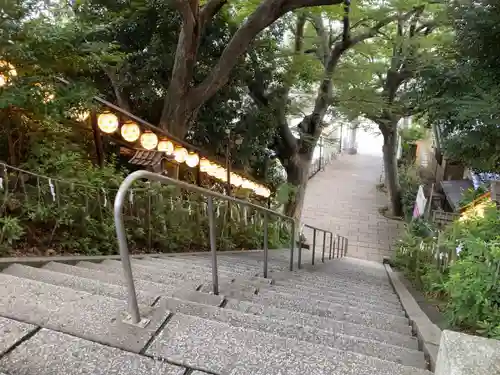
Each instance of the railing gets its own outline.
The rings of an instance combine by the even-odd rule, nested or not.
[[[339,152],[332,152],[325,155],[321,155],[316,159],[312,162],[309,168],[309,179],[310,179],[316,175],[317,173],[321,171],[337,157],[338,153]]]
[[[345,236],[336,235],[334,240],[334,234],[330,231],[321,229],[304,223],[304,227],[309,228],[313,230],[312,257],[311,265],[315,265],[316,245],[317,232],[322,232],[323,234],[322,254],[321,259],[322,263],[326,262],[325,261],[325,257],[327,241],[327,235],[329,238],[329,243],[328,260],[335,258],[335,252],[337,252],[337,258],[343,257],[347,255],[348,247],[348,240]],[[298,255],[298,268],[301,269],[302,247],[299,244]]]
[[[132,273],[127,240],[122,212],[123,204],[126,199],[128,191],[134,182],[139,179],[145,179],[175,186],[206,195],[207,197],[210,246],[212,261],[212,274],[213,294],[219,294],[218,285],[216,242],[214,219],[213,198],[216,198],[255,209],[264,213],[264,257],[263,274],[266,279],[268,275],[268,223],[269,215],[273,215],[290,222],[291,226],[290,257],[290,270],[293,271],[294,257],[295,233],[296,224],[292,218],[263,207],[235,198],[217,193],[200,187],[154,173],[141,170],[132,173],[126,177],[120,186],[116,195],[114,205],[114,216],[119,249],[125,278],[126,280],[129,299],[128,302],[129,306],[130,320],[132,324],[140,324],[141,322],[135,287]]]

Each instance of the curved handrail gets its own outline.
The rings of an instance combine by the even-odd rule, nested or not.
[[[290,264],[290,271],[293,271],[296,221],[293,218],[264,207],[253,204],[249,202],[208,190],[182,181],[144,170],[140,170],[132,173],[126,177],[120,186],[116,195],[114,203],[114,217],[116,228],[117,238],[125,280],[127,285],[128,297],[128,306],[130,317],[129,321],[133,324],[147,324],[147,322],[141,322],[139,309],[133,277],[128,246],[124,224],[122,208],[128,191],[134,182],[139,179],[145,179],[170,185],[174,185],[185,189],[203,194],[208,197],[208,206],[209,232],[210,243],[212,258],[212,282],[214,294],[218,294],[218,279],[216,245],[213,203],[213,197],[230,202],[253,208],[264,213],[264,277],[267,278],[268,274],[268,216],[273,215],[283,219],[291,223]],[[326,234],[330,233],[330,258],[331,260],[333,232],[318,228],[305,224],[305,226],[313,229],[315,234],[317,230],[324,233],[322,262],[325,256]],[[299,246],[298,259],[298,268],[301,268],[301,249]],[[344,246],[343,241],[344,255],[347,250],[347,238]],[[314,248],[313,250],[313,265],[314,263]]]
[[[218,294],[218,285],[217,270],[215,238],[213,218],[213,198],[217,198],[249,207],[253,208],[264,213],[264,217],[266,230],[264,232],[264,277],[267,277],[268,249],[267,232],[268,214],[273,215],[290,222],[292,226],[292,233],[290,253],[290,270],[293,270],[295,231],[296,224],[294,219],[264,207],[259,206],[236,198],[221,194],[178,180],[174,179],[155,173],[143,170],[139,170],[132,173],[126,177],[120,186],[116,195],[114,203],[114,215],[118,244],[126,283],[128,292],[128,302],[131,324],[137,324],[141,322],[135,287],[131,268],[130,257],[122,213],[123,204],[126,198],[126,193],[134,182],[139,179],[145,179],[176,186],[208,196],[208,209],[210,233],[210,241],[212,256],[213,267],[212,271],[214,294]]]

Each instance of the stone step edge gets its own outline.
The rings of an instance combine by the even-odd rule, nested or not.
[[[433,323],[421,308],[413,296],[402,282],[399,277],[398,273],[394,272],[388,261],[384,258],[384,266],[390,281],[395,291],[398,296],[410,322],[413,332],[416,336],[419,343],[419,346],[424,353],[426,359],[430,366],[430,370],[434,372],[436,366],[442,331],[437,325]]]

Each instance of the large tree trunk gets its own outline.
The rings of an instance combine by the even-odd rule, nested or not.
[[[397,129],[396,124],[391,129],[383,132],[384,141],[383,148],[383,156],[386,187],[389,195],[390,211],[393,216],[402,216],[402,208],[401,195],[398,177],[398,170],[396,158],[397,138],[397,131],[392,129]]]
[[[309,175],[309,169],[312,157],[312,153],[308,152],[305,154],[301,154],[297,153],[287,160],[286,168],[287,174],[287,182],[297,188],[296,193],[290,197],[285,207],[285,214],[293,218],[298,222],[301,217]]]

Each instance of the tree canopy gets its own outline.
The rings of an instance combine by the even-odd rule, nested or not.
[[[429,125],[436,127],[441,134],[446,155],[452,160],[462,162],[471,167],[483,171],[500,172],[500,133],[499,120],[500,70],[498,66],[499,53],[496,47],[500,38],[500,29],[498,25],[500,6],[496,1],[486,1],[474,2],[453,2],[448,9],[449,22],[454,31],[454,38],[442,45],[436,54],[439,59],[434,65],[429,67],[422,76],[424,83],[419,103],[425,104],[425,112]]]

